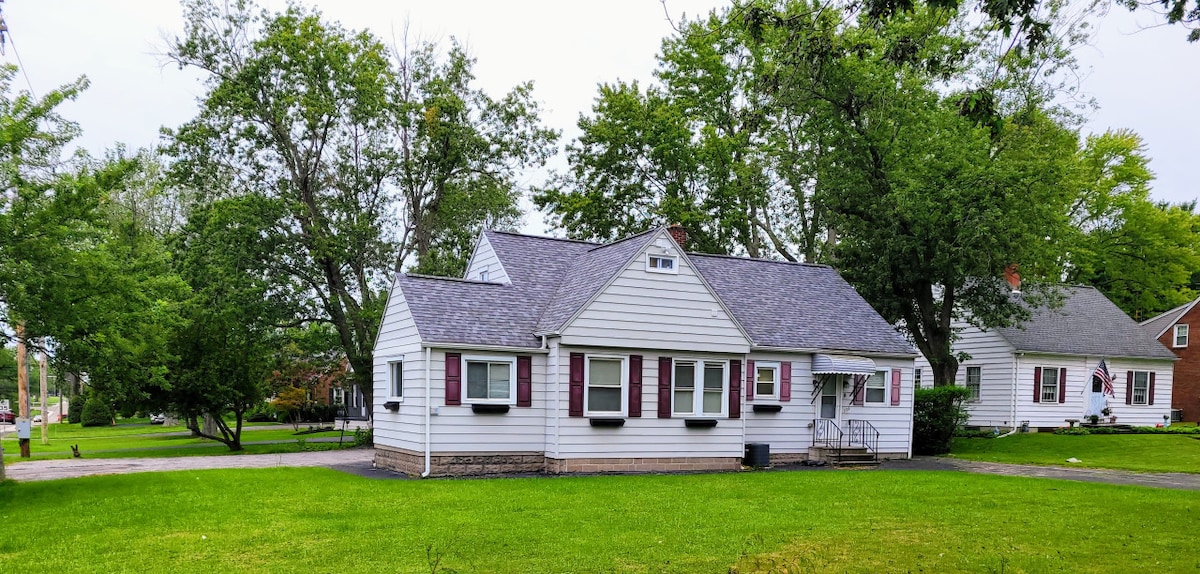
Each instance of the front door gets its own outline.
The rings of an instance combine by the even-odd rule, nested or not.
[[[819,405],[819,417],[823,419],[832,419],[836,420],[838,417],[838,393],[842,375],[824,376]]]
[[[1092,386],[1090,394],[1086,416],[1094,415],[1101,416],[1103,410],[1106,406],[1106,401],[1103,389],[1103,383],[1099,377],[1093,375],[1092,380]]]

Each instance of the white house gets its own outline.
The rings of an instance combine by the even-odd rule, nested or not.
[[[569,472],[739,469],[748,443],[768,443],[772,463],[793,462],[853,448],[872,457],[905,457],[910,453],[913,360],[917,353],[833,269],[823,266],[685,253],[682,228],[660,228],[605,245],[492,231],[481,234],[463,279],[397,274],[375,349],[374,435],[377,465],[415,475],[458,475],[500,472]]]
[[[1089,414],[1101,415],[1107,406],[1118,424],[1145,425],[1161,424],[1169,413],[1175,355],[1157,341],[1100,292],[1089,286],[1064,287],[1064,299],[1061,308],[1033,308],[1031,319],[1020,326],[983,330],[962,322],[955,322],[961,336],[952,349],[970,357],[959,365],[956,384],[971,388],[972,398],[966,406],[970,416],[967,426],[1007,429],[1027,423],[1030,427],[1045,430],[1069,425],[1068,420],[1085,421]],[[928,362],[922,357],[916,361],[918,386],[933,386]],[[1112,380],[1109,393],[1101,379],[1094,376],[1102,360]]]

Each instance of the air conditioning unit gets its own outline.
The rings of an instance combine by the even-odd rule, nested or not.
[[[1183,413],[1182,409],[1171,409],[1170,419],[1172,423],[1178,422],[1182,422],[1183,418]]]

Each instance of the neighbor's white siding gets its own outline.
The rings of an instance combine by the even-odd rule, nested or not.
[[[1026,354],[1019,359],[1018,378],[1018,423],[1028,420],[1031,427],[1068,427],[1067,419],[1084,419],[1091,390],[1091,375],[1102,358],[1098,356],[1091,357],[1038,354]],[[1170,414],[1170,402],[1173,373],[1173,360],[1159,360],[1107,358],[1107,365],[1113,378],[1115,397],[1108,397],[1108,404],[1117,418],[1117,423],[1144,426],[1164,423],[1163,416]],[[1033,370],[1039,367],[1066,368],[1067,374],[1065,403],[1033,402]],[[1126,405],[1126,373],[1131,370],[1150,371],[1155,372],[1155,405]]]
[[[953,349],[955,353],[966,353],[970,357],[960,364],[954,384],[965,387],[968,366],[981,368],[980,399],[966,404],[969,415],[968,426],[1012,428],[1013,407],[1013,372],[1014,358],[1012,346],[999,334],[993,331],[983,331],[962,321],[955,321],[953,327],[959,330],[959,340],[955,342]],[[922,369],[921,388],[931,388],[934,382],[932,370],[924,356],[916,358],[915,367]]]
[[[557,402],[558,422],[558,449],[546,455],[558,459],[589,458],[681,457],[741,457],[744,453],[744,419],[719,418],[716,428],[687,428],[681,417],[658,418],[658,353],[636,349],[610,349],[564,346],[559,351],[558,382],[553,400]],[[625,426],[614,428],[599,428],[590,426],[588,417],[569,417],[569,362],[571,352],[629,355],[635,354],[643,356],[642,417],[625,417]],[[691,359],[742,360],[742,355],[691,353],[677,353],[668,356]]]
[[[746,354],[749,349],[749,343],[712,293],[700,279],[690,264],[676,251],[678,274],[647,272],[646,267],[646,252],[657,254],[664,253],[655,240],[627,266],[609,286],[563,331],[562,342],[564,346],[597,346],[701,352]]]
[[[504,267],[487,238],[487,234],[481,234],[464,276],[467,280],[481,280],[481,272],[487,270],[489,282],[511,284],[511,280],[508,276]]]
[[[424,356],[419,335],[402,291],[393,284],[374,350],[373,375],[373,398],[372,413],[374,440],[383,445],[420,451],[423,447]],[[399,411],[391,411],[383,408],[383,403],[395,398],[390,396],[390,376],[388,363],[403,359],[404,393]]]

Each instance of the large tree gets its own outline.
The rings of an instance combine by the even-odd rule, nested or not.
[[[184,0],[185,35],[171,43],[168,56],[180,66],[199,69],[205,76],[199,116],[167,135],[178,184],[208,193],[209,198],[253,195],[275,203],[282,217],[263,232],[282,239],[278,250],[259,265],[280,289],[293,292],[311,304],[308,312],[295,317],[297,325],[316,320],[332,324],[362,392],[370,399],[373,348],[390,271],[414,262],[422,270],[450,273],[462,270],[471,237],[483,226],[513,221],[516,212],[518,170],[546,159],[555,134],[539,126],[530,84],[523,84],[496,101],[471,86],[471,61],[456,44],[442,59],[435,45],[425,44],[393,54],[372,34],[348,30],[294,4],[281,13],[261,12],[249,1]]]

